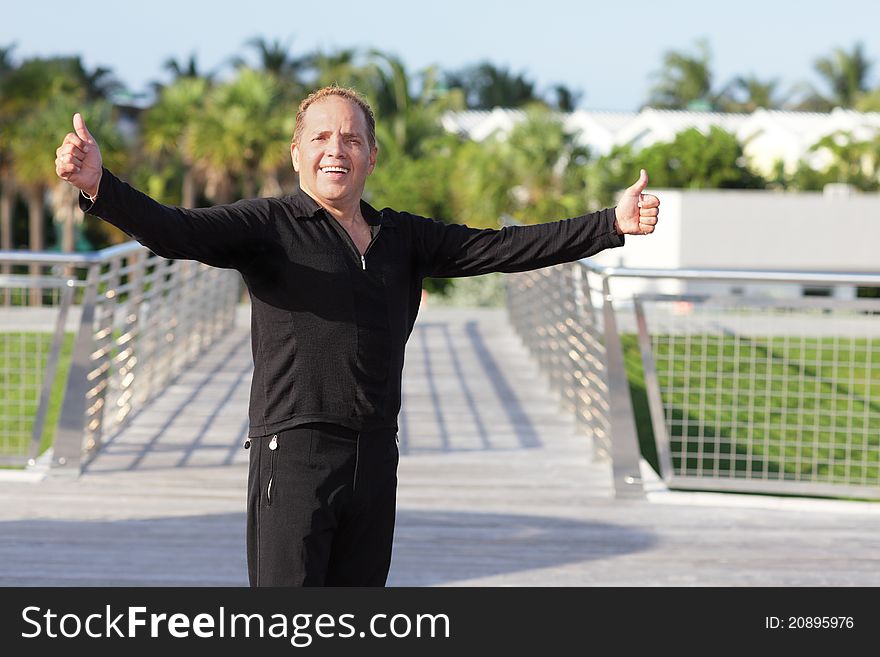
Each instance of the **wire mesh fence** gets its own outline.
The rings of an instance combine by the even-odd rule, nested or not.
[[[653,359],[655,405],[662,405],[662,425],[655,426],[665,477],[677,485],[845,495],[872,496],[880,489],[880,305],[875,299],[844,301],[809,299],[769,303],[741,299],[662,297],[642,299],[637,306],[643,359]]]
[[[39,277],[17,274],[0,275],[0,296],[6,303],[0,310],[0,466],[19,466],[32,459],[53,440],[66,376],[69,368],[73,335],[63,329],[72,294],[72,285],[69,279],[51,276]]]

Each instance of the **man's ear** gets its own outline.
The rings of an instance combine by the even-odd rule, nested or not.
[[[299,173],[300,169],[299,164],[299,151],[295,142],[291,146],[291,154],[292,164],[295,172]]]
[[[372,172],[376,166],[378,147],[377,145],[371,148],[369,160],[368,170],[368,174]]]

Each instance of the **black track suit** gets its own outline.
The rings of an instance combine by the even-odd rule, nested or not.
[[[397,461],[396,438],[405,345],[417,317],[423,278],[472,276],[493,272],[520,272],[573,261],[625,243],[614,229],[614,208],[560,221],[494,230],[451,224],[387,208],[379,212],[362,200],[360,209],[374,236],[362,256],[345,229],[301,189],[288,197],[244,200],[211,208],[187,209],[161,205],[104,169],[96,202],[80,198],[81,209],[115,225],[161,257],[193,260],[240,271],[251,297],[254,370],[249,407],[251,454],[248,501],[248,560],[251,585],[384,584],[390,562]]]

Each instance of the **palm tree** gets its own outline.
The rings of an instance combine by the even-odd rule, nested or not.
[[[15,43],[8,46],[0,46],[0,77],[5,75],[16,67],[12,58],[12,52],[16,47]]]
[[[11,248],[14,199],[20,192],[28,204],[29,244],[32,250],[42,250],[45,244],[45,196],[47,188],[55,179],[51,154],[57,146],[57,135],[47,126],[62,125],[51,112],[62,106],[66,99],[83,97],[82,80],[76,76],[83,70],[73,58],[29,59],[13,67],[9,55],[10,49],[3,49],[4,71],[0,83],[0,135],[3,146],[0,150],[0,170],[2,174],[3,194],[0,203],[1,235],[4,248]],[[31,266],[31,275],[39,275],[39,267]]]
[[[759,108],[772,109],[781,109],[788,100],[788,95],[780,96],[779,79],[762,80],[753,75],[748,76],[738,76],[731,81],[720,95],[718,103],[723,110],[731,112],[752,112]]]
[[[274,74],[280,80],[288,82],[298,89],[303,87],[303,74],[314,66],[315,55],[307,55],[300,57],[292,57],[289,52],[290,48],[289,43],[282,43],[279,39],[275,39],[270,42],[263,37],[258,36],[248,40],[245,45],[252,47],[257,51],[259,58],[257,69]],[[232,62],[236,68],[248,67],[242,57],[235,57]]]
[[[28,206],[28,220],[29,250],[42,251],[45,247],[46,197],[50,188],[58,179],[55,174],[52,154],[58,144],[57,134],[49,127],[64,125],[78,108],[67,102],[69,98],[62,97],[56,103],[37,106],[34,110],[19,118],[15,132],[15,139],[10,146],[16,184]],[[40,291],[35,289],[31,294],[31,305],[40,305]],[[30,276],[39,276],[42,271],[40,265],[30,265]]]
[[[678,51],[668,51],[663,57],[663,67],[659,73],[660,81],[652,88],[646,106],[664,109],[712,109],[715,101],[712,91],[712,74],[710,66],[710,49],[706,40],[699,40],[696,44],[696,55]]]
[[[193,51],[186,60],[180,60],[170,57],[165,60],[162,65],[162,69],[170,73],[172,78],[172,84],[177,81],[183,79],[204,79],[210,82],[214,80],[217,71],[202,71],[199,66],[197,56]],[[169,86],[164,82],[154,80],[150,84],[154,96],[158,97],[166,86]]]
[[[81,80],[86,97],[92,99],[104,99],[111,98],[114,94],[125,90],[124,85],[115,76],[111,69],[100,67],[90,71],[84,67],[79,56],[69,58],[69,65],[75,77]]]
[[[188,60],[178,60],[172,57],[166,59],[162,68],[171,73],[174,80],[182,78],[204,78],[211,80],[214,76],[214,72],[202,72],[199,68],[196,53],[190,53]]]
[[[525,221],[545,220],[576,214],[583,204],[584,183],[583,166],[587,162],[589,154],[588,149],[578,144],[573,133],[566,132],[558,116],[539,105],[534,105],[527,111],[527,120],[515,128],[506,140],[500,142],[501,150],[499,155],[510,163],[512,175],[509,181],[517,184],[511,191],[514,205],[509,209]]]
[[[16,196],[9,149],[14,125],[14,117],[11,111],[6,107],[6,78],[15,70],[16,65],[12,58],[12,52],[16,46],[12,45],[0,48],[0,249],[5,250],[12,249],[12,232],[13,206]],[[4,264],[0,269],[0,273],[7,274],[11,271],[10,265]]]
[[[192,150],[195,161],[205,173],[207,183],[206,195],[219,202],[230,201],[233,192],[230,176],[238,178],[245,197],[256,196],[258,182],[277,175],[279,168],[289,162],[288,152],[294,117],[283,95],[283,87],[275,76],[266,72],[240,67],[237,77],[229,82],[215,87],[209,95],[205,114],[192,128]]]
[[[320,87],[332,85],[359,88],[364,86],[364,69],[357,64],[359,54],[357,49],[341,49],[327,54],[319,52],[313,56],[312,62],[316,75],[315,86]]]
[[[829,92],[824,94],[809,85],[807,95],[801,104],[802,108],[817,111],[829,111],[835,107],[852,108],[868,90],[868,72],[873,64],[865,55],[863,44],[859,42],[854,45],[851,54],[841,48],[836,48],[830,56],[817,59],[814,65],[815,70],[823,80]]]
[[[144,151],[160,161],[177,161],[183,170],[183,181],[181,193],[181,202],[184,207],[196,207],[196,185],[197,169],[192,140],[194,126],[202,117],[210,84],[207,78],[186,76],[178,78],[175,82],[161,90],[157,102],[144,113],[142,126]]]
[[[515,74],[504,68],[498,67],[490,62],[486,61],[460,71],[447,73],[445,83],[448,88],[459,88],[463,90],[468,108],[475,109],[491,109],[495,107],[520,107],[540,100],[536,93],[534,83],[526,78],[523,73]]]
[[[373,49],[369,54],[369,59],[363,73],[364,83],[377,115],[377,138],[387,158],[396,154],[412,157],[420,154],[422,147],[428,139],[443,134],[439,118],[444,111],[463,108],[462,95],[448,92],[441,86],[437,69],[430,67],[419,73],[414,82],[399,57]],[[412,92],[413,87],[419,88],[418,95]]]
[[[38,251],[45,247],[45,225],[46,195],[53,185],[65,184],[55,177],[52,154],[57,146],[59,126],[68,126],[75,110],[94,116],[102,112],[106,126],[99,131],[105,160],[112,165],[118,160],[119,142],[112,127],[110,105],[90,98],[88,94],[108,93],[119,86],[106,69],[87,72],[78,57],[44,58],[29,59],[4,74],[0,80],[0,135],[6,147],[2,149],[2,171],[4,186],[2,205],[5,239],[10,240],[11,209],[14,190],[19,192],[28,204],[29,247]],[[32,268],[32,274],[38,274],[38,268]],[[72,225],[65,227],[69,236]]]
[[[571,215],[583,207],[585,189],[584,166],[588,158],[588,151],[578,144],[574,136],[566,132],[558,116],[538,104],[529,107],[526,120],[518,124],[507,137],[490,139],[482,143],[467,142],[459,149],[451,190],[455,214],[462,222],[478,227],[497,227],[501,214],[510,214],[528,223]]]
[[[13,45],[0,47],[0,249],[7,250],[12,248],[12,208],[15,196],[9,148],[13,123],[13,114],[4,101],[8,99],[6,88],[6,78],[17,68],[12,58]],[[8,266],[4,265],[1,273],[8,273]]]
[[[565,84],[557,84],[553,86],[551,91],[554,98],[551,104],[559,111],[569,113],[575,110],[583,95],[582,92],[573,90]]]

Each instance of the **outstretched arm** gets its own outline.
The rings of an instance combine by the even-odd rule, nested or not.
[[[565,220],[541,224],[505,227],[500,230],[471,228],[460,224],[450,224],[413,216],[413,243],[421,274],[426,277],[450,277],[471,276],[494,272],[516,272],[536,269],[588,257],[608,248],[623,246],[625,234],[642,235],[652,233],[657,222],[659,202],[656,196],[643,193],[647,183],[647,174],[642,170],[639,180],[623,192],[616,207]]]
[[[198,209],[187,209],[163,205],[123,182],[102,166],[102,159],[97,141],[90,133],[81,115],[77,113],[73,117],[74,132],[68,133],[56,153],[56,174],[81,190],[80,206],[82,210],[99,217],[116,226],[160,256],[175,259],[194,259],[217,267],[241,269],[258,256],[266,241],[266,232],[270,223],[271,205],[265,200],[240,201],[234,204]]]

